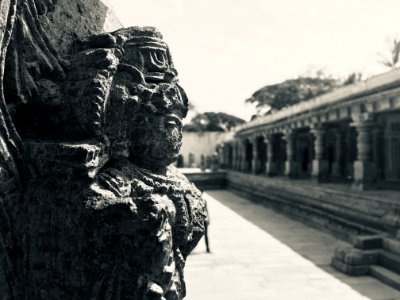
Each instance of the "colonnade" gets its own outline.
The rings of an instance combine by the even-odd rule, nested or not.
[[[313,178],[319,181],[333,180],[342,181],[352,181],[356,187],[363,189],[377,181],[382,167],[382,153],[379,146],[381,133],[379,124],[373,121],[369,116],[362,115],[349,121],[336,124],[325,124],[319,123],[297,128],[288,127],[261,129],[248,133],[238,133],[233,140],[224,143],[219,147],[220,155],[220,164],[223,168],[243,172],[268,176],[287,176],[291,178]]]

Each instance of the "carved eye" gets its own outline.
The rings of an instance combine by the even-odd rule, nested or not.
[[[156,58],[158,61],[163,63],[164,65],[166,62],[166,58],[163,52],[156,51],[155,54]]]
[[[182,122],[178,116],[174,114],[168,114],[165,118],[165,124],[171,126],[181,126],[182,124]]]
[[[149,51],[150,59],[151,64],[160,68],[165,68],[167,65],[167,58],[164,52],[160,51]]]

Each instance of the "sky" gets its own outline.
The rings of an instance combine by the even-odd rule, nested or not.
[[[170,48],[175,66],[179,73],[180,83],[185,89],[196,112],[225,112],[249,120],[256,110],[253,106],[244,102],[259,88],[303,75],[312,74],[319,70],[323,70],[325,74],[339,78],[343,78],[354,71],[361,72],[367,77],[389,71],[380,62],[380,56],[389,52],[389,40],[400,36],[400,0],[392,0],[228,0],[109,0],[116,14],[124,26],[155,26],[161,31]]]

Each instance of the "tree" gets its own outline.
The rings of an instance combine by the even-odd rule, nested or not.
[[[300,102],[305,101],[330,91],[339,85],[339,81],[335,79],[322,77],[298,77],[300,78],[287,80],[281,83],[272,85],[268,85],[260,89],[253,94],[251,98],[247,99],[246,102],[256,104],[257,109],[268,107],[267,114],[295,104]]]
[[[393,69],[399,66],[400,60],[400,39],[395,38],[389,41],[390,44],[389,55],[385,57],[385,55],[379,55],[384,58],[379,62],[388,67]]]
[[[238,125],[245,123],[245,121],[235,116],[220,112],[219,113],[211,112],[207,112],[198,114],[193,118],[190,123],[184,126],[183,130],[189,132],[201,132],[210,131],[225,132]]]
[[[363,78],[363,74],[360,72],[351,72],[343,82],[343,85],[348,85],[353,84],[362,80]]]

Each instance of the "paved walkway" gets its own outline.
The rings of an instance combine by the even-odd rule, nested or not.
[[[211,222],[209,230],[211,254],[206,253],[204,241],[201,241],[188,260],[185,271],[188,294],[185,299],[190,300],[361,300],[400,300],[400,292],[391,288],[368,276],[358,277],[350,277],[334,270],[329,264],[335,247],[340,241],[328,234],[314,229],[226,191],[212,191],[205,194],[207,199]]]

